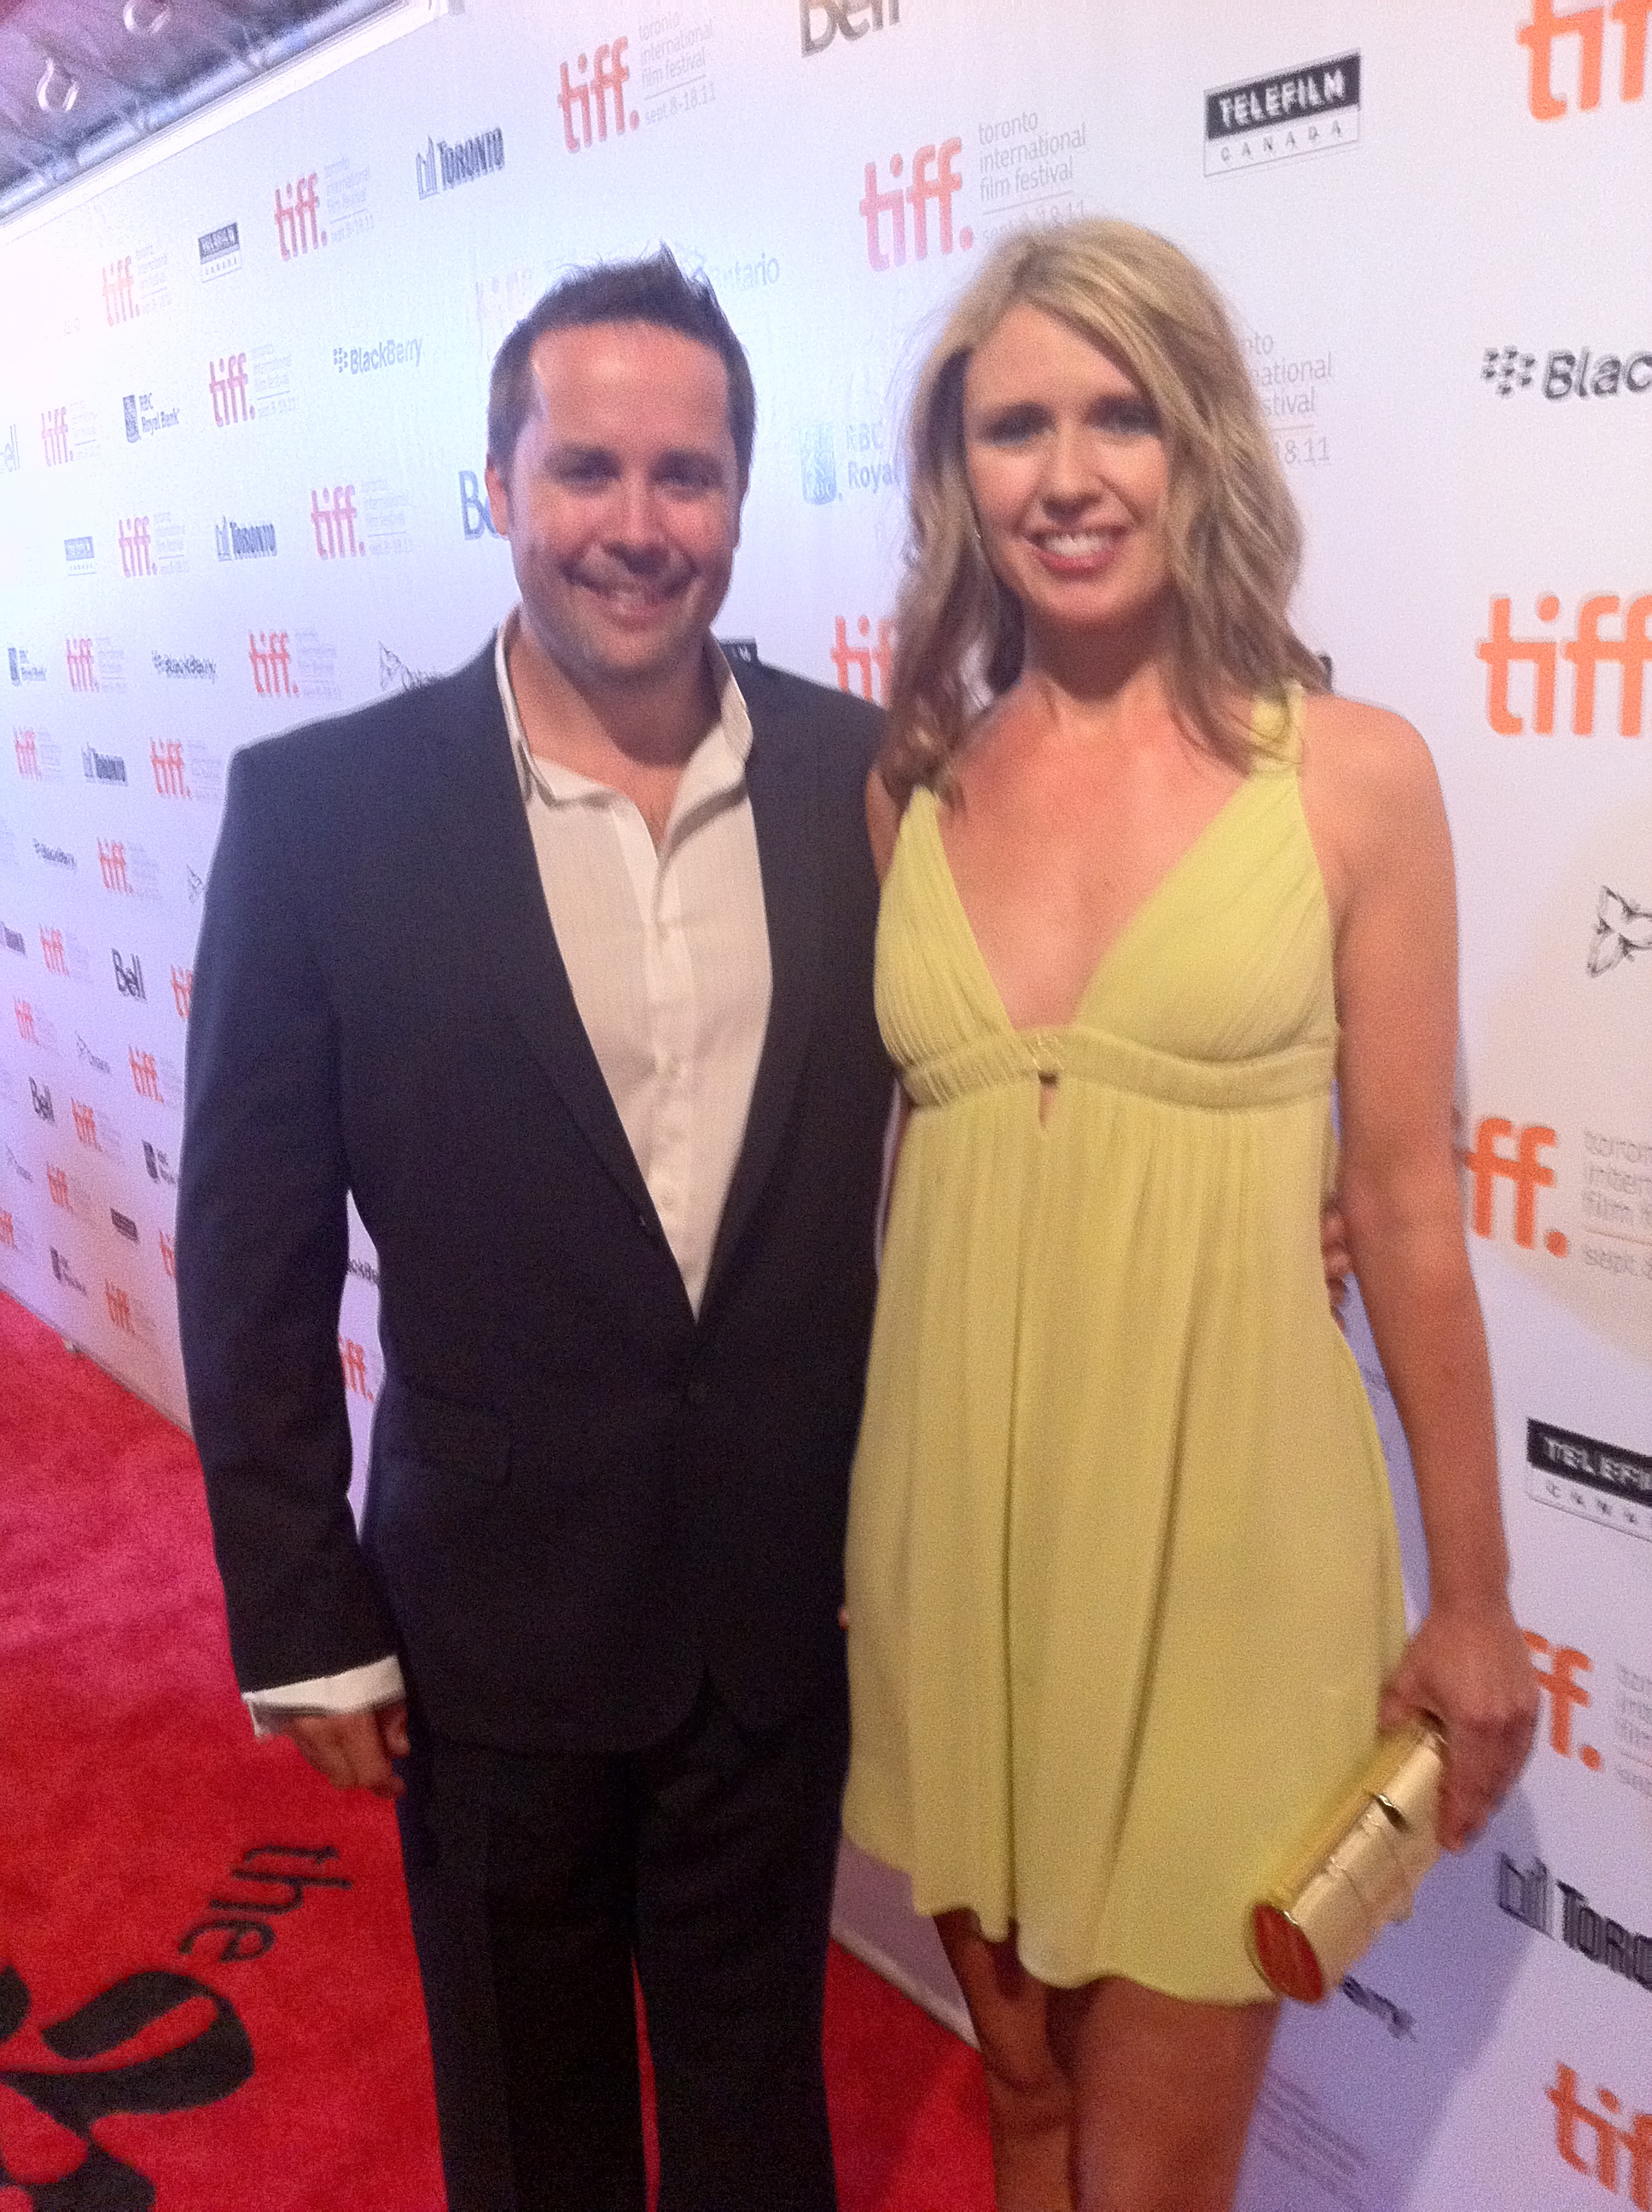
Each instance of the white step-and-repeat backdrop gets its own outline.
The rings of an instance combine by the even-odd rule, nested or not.
[[[1127,214],[1184,242],[1227,288],[1310,537],[1299,623],[1347,693],[1399,707],[1433,743],[1459,848],[1464,931],[1461,1145],[1465,1212],[1493,1345],[1516,1596],[1546,1691],[1526,1782],[1481,1848],[1448,1868],[1327,2006],[1286,2022],[1254,2132],[1243,2198],[1248,2210],[1652,2204],[1652,102],[1647,93],[1648,1],[1463,0],[1463,4],[944,0],[468,0],[468,5],[56,216],[0,232],[0,1283],[172,1414],[184,1414],[170,1272],[191,949],[229,754],[249,739],[407,685],[470,654],[511,599],[511,571],[481,494],[487,367],[508,326],[568,263],[668,243],[712,275],[751,353],[762,404],[756,461],[726,629],[774,662],[880,698],[902,526],[896,418],[922,337],[987,241],[1007,227],[1087,211]],[[357,1236],[339,1345],[362,1437],[380,1378],[372,1250]],[[862,1942],[924,1978],[928,1958],[887,1881],[848,1868],[844,1906]],[[1379,1368],[1364,1356],[1418,1582],[1415,1503]]]

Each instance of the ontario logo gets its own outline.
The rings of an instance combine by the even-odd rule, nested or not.
[[[623,36],[594,48],[594,67],[586,52],[579,52],[572,76],[566,58],[560,64],[560,88],[556,101],[563,118],[565,149],[572,153],[588,149],[596,143],[608,141],[610,119],[616,138],[639,129],[639,117],[635,108],[628,112],[624,88],[631,78],[625,58],[629,40]]]
[[[1530,1418],[1527,1424],[1527,1491],[1534,1500],[1605,1528],[1652,1541],[1652,1456]]]
[[[1646,0],[1613,0],[1609,9],[1604,4],[1586,5],[1556,13],[1552,0],[1534,0],[1531,17],[1516,30],[1515,39],[1529,55],[1528,107],[1534,119],[1555,120],[1569,112],[1569,100],[1555,82],[1555,52],[1558,41],[1576,40],[1576,46],[1567,46],[1568,89],[1574,93],[1579,111],[1592,111],[1600,105],[1606,52],[1606,21],[1607,15],[1622,29],[1617,45],[1617,90],[1623,104],[1639,102],[1645,94],[1649,9]]]
[[[1483,349],[1480,380],[1492,386],[1500,399],[1534,388],[1548,401],[1644,394],[1652,389],[1652,350],[1643,349],[1631,352],[1597,351],[1586,345],[1552,349],[1546,355],[1540,381],[1535,355],[1511,343]]]
[[[496,126],[452,145],[446,141],[428,137],[425,152],[414,154],[417,198],[424,199],[502,169],[505,160],[503,130]]]
[[[1512,629],[1512,597],[1491,598],[1487,635],[1476,643],[1475,653],[1487,667],[1486,720],[1496,733],[1512,736],[1526,732],[1528,722],[1511,702],[1511,672],[1517,665],[1532,669],[1529,691],[1522,700],[1532,734],[1548,735],[1555,732],[1558,662],[1563,659],[1573,670],[1570,732],[1584,737],[1594,733],[1598,672],[1604,667],[1618,671],[1618,732],[1627,738],[1643,734],[1646,667],[1652,656],[1652,591],[1625,599],[1616,593],[1593,593],[1578,602],[1572,636],[1516,635]],[[1544,592],[1534,603],[1538,623],[1552,626],[1562,615],[1562,600],[1554,592]],[[1603,635],[1602,623],[1620,621],[1621,635]]]
[[[1234,174],[1266,167],[1280,160],[1351,146],[1359,141],[1362,58],[1357,50],[1330,59],[1219,88],[1206,93],[1204,172],[1208,176]]]
[[[962,137],[957,137],[919,147],[913,157],[908,184],[900,181],[907,173],[904,159],[898,152],[889,157],[890,186],[880,186],[877,161],[865,163],[865,190],[858,208],[865,222],[868,264],[877,272],[906,264],[908,256],[908,211],[912,257],[926,260],[930,248],[929,210],[933,208],[936,216],[935,240],[942,256],[973,246],[975,234],[967,225],[954,232],[953,203],[963,183],[956,162],[962,148]]]

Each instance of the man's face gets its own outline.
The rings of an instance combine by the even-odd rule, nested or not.
[[[696,660],[730,580],[743,489],[728,420],[726,372],[716,351],[677,332],[633,321],[551,331],[538,338],[530,356],[538,403],[524,424],[505,477],[490,460],[486,477],[495,526],[509,538],[526,623],[537,644],[581,688],[643,690],[677,676]]]

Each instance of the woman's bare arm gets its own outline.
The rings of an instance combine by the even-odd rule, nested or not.
[[[1411,1449],[1430,1560],[1430,1608],[1383,1692],[1382,1725],[1418,1709],[1436,1712],[1447,1726],[1450,1757],[1440,1834],[1454,1849],[1473,1835],[1517,1774],[1528,1748],[1538,1701],[1528,1656],[1509,1607],[1490,1370],[1479,1308],[1463,1240],[1451,1118],[1457,1034],[1456,898],[1449,831],[1433,765],[1420,736],[1397,717],[1337,700],[1312,702],[1303,789],[1337,915],[1336,981],[1343,1037],[1339,1073],[1343,1147],[1339,1197],[1367,1313]]]

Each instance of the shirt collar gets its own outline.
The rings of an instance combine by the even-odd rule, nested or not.
[[[689,757],[674,815],[682,812],[685,800],[696,805],[709,797],[738,789],[743,782],[753,734],[749,712],[728,659],[714,639],[707,636],[705,649],[719,707],[718,716]],[[614,796],[609,787],[555,761],[534,755],[529,747],[509,677],[507,651],[519,619],[519,605],[501,623],[495,634],[495,667],[501,702],[516,761],[525,805],[536,793],[551,805],[606,801]]]

